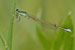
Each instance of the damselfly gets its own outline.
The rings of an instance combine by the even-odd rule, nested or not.
[[[60,29],[65,30],[65,31],[72,32],[72,30],[66,28],[64,28],[57,25],[56,24],[53,24],[49,22],[41,19],[38,19],[38,18],[29,15],[27,12],[21,11],[19,9],[16,9],[16,18],[19,18],[20,21],[20,16],[24,16],[24,17],[32,18],[33,20],[43,23],[43,24],[46,24],[51,26],[51,25],[53,26]],[[19,16],[19,15],[21,15]]]

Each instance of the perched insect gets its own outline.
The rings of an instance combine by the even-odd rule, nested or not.
[[[31,18],[36,21],[40,22],[44,24],[50,25],[51,27],[51,25],[57,28],[70,32],[72,32],[72,30],[65,28],[59,26],[55,24],[53,24],[49,22],[39,19],[35,17],[29,15],[27,12],[21,11],[18,9],[16,9],[16,18],[19,18],[20,21],[20,16],[22,16],[26,17]]]

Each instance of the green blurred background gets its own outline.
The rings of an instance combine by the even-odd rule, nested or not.
[[[31,15],[37,17],[35,18],[39,18],[52,22],[50,23],[54,23],[60,26],[65,18],[65,17],[69,15],[68,14],[71,10],[72,14],[71,17],[73,22],[73,26],[75,26],[75,21],[74,23],[75,19],[75,0],[16,0],[16,5],[17,3],[16,8],[17,8],[21,10],[23,10],[27,12]],[[45,50],[45,48],[46,47],[46,48],[49,47],[49,46],[44,46],[42,44],[39,39],[40,39],[38,35],[38,32],[36,31],[36,27],[39,27],[40,31],[41,31],[43,36],[45,36],[46,40],[49,40],[45,42],[49,43],[48,44],[50,43],[50,47],[48,50],[50,49],[51,50],[55,39],[57,35],[57,29],[53,28],[50,26],[50,28],[47,28],[47,26],[43,26],[45,25],[38,23],[40,22],[35,22],[34,20],[25,18],[23,17],[21,17],[21,21],[19,22],[15,22],[14,24],[13,37],[13,50]],[[10,19],[9,19],[12,14],[13,4],[14,6],[14,0],[0,0],[0,31],[4,37],[5,39],[6,37],[6,35],[8,32],[9,25]],[[5,50],[4,46],[3,45],[1,39],[0,41],[0,50]],[[14,20],[16,21],[16,19]],[[44,41],[43,43],[45,43]],[[75,30],[74,31],[75,33]]]

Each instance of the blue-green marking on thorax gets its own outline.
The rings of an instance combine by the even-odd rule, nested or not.
[[[27,14],[23,13],[18,13],[23,16],[27,16]]]

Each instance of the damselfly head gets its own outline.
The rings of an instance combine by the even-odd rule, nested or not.
[[[16,9],[17,14],[19,11],[20,13],[19,9]]]
[[[19,11],[17,8],[16,11]]]

